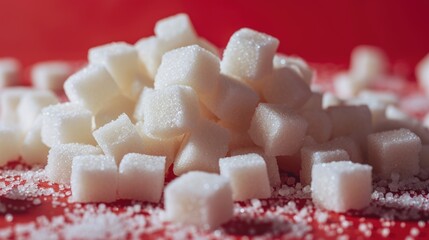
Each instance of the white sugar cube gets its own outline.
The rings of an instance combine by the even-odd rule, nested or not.
[[[254,148],[243,148],[235,150],[230,152],[231,156],[240,155],[250,154],[253,153],[257,154],[263,158],[265,162],[267,169],[268,176],[270,184],[273,187],[279,186],[281,183],[280,175],[276,157],[271,157],[264,154],[263,150],[257,147],[252,147]]]
[[[348,99],[354,97],[359,94],[359,92],[365,89],[365,83],[361,81],[359,81],[354,78],[348,73],[340,73],[335,76],[334,77],[333,82],[333,86],[336,94],[339,98],[344,99]]]
[[[48,61],[46,62],[41,62],[34,65],[31,69],[31,80],[32,84],[35,88],[55,91],[59,91],[63,90],[63,85],[67,78],[71,75],[73,71],[72,67],[69,63],[62,61]]]
[[[197,95],[190,87],[176,85],[154,91],[148,94],[143,102],[144,128],[146,128],[147,132],[154,136],[162,138],[168,138],[178,136],[190,131],[197,122],[199,118],[199,103]]]
[[[350,70],[353,77],[359,80],[359,81],[368,82],[374,81],[374,78],[382,74],[384,74],[388,65],[387,58],[385,54],[382,49],[372,46],[367,46],[363,45],[357,47],[353,49],[351,56]]]
[[[421,152],[420,150],[419,157],[419,164],[420,168],[427,170],[429,170],[429,145],[422,145]]]
[[[0,58],[0,88],[2,88],[10,86],[18,85],[19,81],[19,76],[21,68],[20,64],[16,59],[12,58]]]
[[[427,96],[429,93],[429,54],[427,54],[417,65],[415,70],[415,74],[419,85],[420,87],[426,94]]]
[[[79,105],[74,103],[59,103],[61,104],[51,105],[42,109],[42,127],[41,134],[43,143],[50,147],[54,146],[55,144],[74,143],[78,143],[91,144],[95,143],[94,139],[91,134],[92,130],[92,115],[90,111],[85,109]]]
[[[2,124],[10,126],[16,126],[19,124],[19,120],[17,112],[17,108],[23,96],[33,91],[29,88],[25,87],[9,87],[11,88],[2,89],[0,92],[0,112],[1,110],[0,120]]]
[[[152,202],[159,202],[163,190],[164,184],[165,161],[165,157],[153,156],[133,153],[129,153],[124,156],[119,166],[118,189],[118,198]]]
[[[248,133],[256,145],[263,147],[265,153],[269,156],[292,155],[298,151],[302,145],[307,129],[308,124],[304,118],[291,109],[285,106],[285,105],[260,103],[256,109],[255,113],[252,119],[251,126]]]
[[[308,110],[300,111],[299,114],[307,121],[308,125],[307,131],[307,135],[311,136],[316,142],[321,143],[328,141],[330,138],[332,133],[333,125],[331,119],[326,111],[322,110],[312,109],[314,110]]]
[[[214,94],[203,100],[208,109],[224,122],[236,128],[247,129],[249,128],[251,119],[258,103],[260,99],[257,93],[252,89],[243,83],[236,80],[225,75],[221,75],[218,87]]]
[[[279,44],[278,39],[268,35],[246,28],[242,28],[233,34],[230,39],[223,54],[223,58],[221,62],[221,72],[227,75],[230,75],[242,80],[246,81],[253,86],[257,86],[263,78],[271,73],[273,68],[273,59]]]
[[[309,85],[311,84],[313,77],[313,71],[305,61],[305,60],[299,57],[295,56],[288,56],[281,54],[277,54],[274,56],[273,63],[273,67],[275,68],[279,68],[288,67],[292,69],[301,76],[304,81],[305,82]]]
[[[378,133],[374,133],[368,136],[368,163],[373,166],[374,172],[383,178],[390,178],[392,173],[396,173],[400,175],[401,178],[406,178],[415,175],[419,172],[419,153],[422,147],[421,141],[419,137],[408,129],[401,129],[397,130],[393,130]]]
[[[357,163],[362,163],[363,162],[363,158],[362,154],[363,154],[359,146],[356,141],[350,137],[338,137],[333,139],[328,142],[321,144],[328,148],[333,149],[343,149],[347,152],[350,157],[350,161]]]
[[[118,118],[122,113],[126,114],[130,118],[132,118],[134,113],[135,107],[135,102],[121,94],[119,94],[114,96],[104,103],[100,110],[94,115],[94,121],[97,129],[98,128]]]
[[[17,107],[16,112],[17,113],[21,130],[25,132],[29,130],[33,125],[36,118],[41,112],[42,109],[47,106],[52,105],[59,103],[58,97],[52,92],[48,90],[41,91],[33,91],[29,93],[22,97]]]
[[[81,144],[73,143],[67,144],[58,144],[52,147],[49,151],[46,168],[45,169],[46,174],[49,180],[56,183],[65,184],[69,184],[71,175],[73,158],[76,156],[85,155],[98,155],[103,153],[100,148],[90,145]]]
[[[208,120],[201,120],[197,125],[183,141],[175,159],[173,171],[178,176],[190,171],[202,171],[218,173],[219,171],[219,158],[225,157],[228,151],[228,146],[230,139],[230,135],[228,130]]]
[[[304,105],[312,95],[309,85],[305,83],[301,76],[297,73],[290,67],[283,67],[278,69],[274,69],[272,75],[266,79],[263,88],[263,95],[267,102],[272,103],[280,104],[284,104],[292,108],[298,108]]]
[[[163,55],[161,64],[158,69],[155,79],[155,84],[154,82],[155,89],[159,89],[174,85],[184,85],[192,87],[200,96],[203,96],[209,94],[217,87],[220,70],[218,57],[197,45],[192,45],[185,47],[179,48],[168,52]]]
[[[184,136],[172,137],[174,138],[158,138],[153,136],[146,132],[145,128],[143,126],[143,122],[137,122],[136,127],[142,139],[143,147],[144,145],[143,153],[148,155],[161,156],[166,157],[165,166],[165,170],[167,171],[174,161],[176,154]]]
[[[164,196],[165,198],[164,203],[167,219],[173,222],[184,224],[191,224],[206,229],[214,229],[230,220],[233,216],[233,207],[232,190],[227,178],[214,174],[202,172],[189,172],[177,178],[166,186]]]
[[[332,129],[332,137],[349,136],[355,139],[361,147],[363,149],[365,149],[366,143],[366,136],[372,132],[372,122],[371,113],[369,109],[366,105],[361,105],[359,106],[336,106],[330,107],[326,110],[331,119],[333,128]]]
[[[337,162],[323,163],[314,165],[312,171],[312,179],[311,186],[313,202],[319,207],[336,212],[345,212],[352,209],[359,210],[368,206],[371,200],[372,188],[372,181],[371,166],[349,162],[350,161],[339,161]]]
[[[197,36],[193,26],[190,20],[188,15],[181,13],[176,15],[175,15],[162,19],[157,22],[155,26],[154,31],[157,37],[163,41],[169,43],[167,44],[172,47],[169,48],[175,48],[195,44],[197,41]]]
[[[340,99],[333,94],[329,92],[324,92],[326,93],[323,93],[322,103],[322,107],[323,109],[327,109],[329,107],[333,106],[337,106],[341,104],[343,102]]]
[[[276,157],[278,166],[279,168],[280,169],[286,172],[291,173],[297,176],[300,174],[301,166],[301,160],[302,162],[301,156],[301,152],[299,151],[294,154],[289,156],[278,156]],[[309,136],[305,136],[302,146],[303,147],[312,146],[317,144],[313,138]]]
[[[130,94],[132,91],[132,87],[135,80],[139,79],[143,82],[151,82],[148,77],[141,73],[141,69],[139,65],[139,60],[137,50],[133,46],[128,44],[124,42],[117,42],[99,46],[89,49],[88,56],[89,62],[92,64],[100,64],[104,66],[110,74],[124,94]]]
[[[119,89],[116,83],[103,65],[89,65],[69,77],[64,84],[64,89],[69,101],[77,103],[94,113],[97,113],[110,98],[119,93]]]
[[[31,165],[36,164],[40,164],[45,165],[47,162],[47,158],[49,149],[42,141],[41,137],[42,119],[40,115],[34,120],[34,124],[28,130],[25,135],[24,140],[21,147],[20,154],[24,162]]]
[[[386,110],[388,106],[384,103],[380,101],[374,99],[357,97],[357,98],[350,99],[346,101],[347,106],[348,105],[356,105],[354,106],[363,105],[367,105],[371,113],[372,123],[374,125],[376,125],[385,120],[386,120]]]
[[[221,56],[218,48],[212,43],[207,40],[208,39],[202,38],[198,38],[198,40],[197,44],[201,47],[212,53],[214,55],[218,57],[220,57]]]
[[[136,128],[132,123],[129,118],[126,114],[122,114],[115,120],[110,122],[94,131],[93,135],[98,144],[106,155],[113,156],[117,163],[119,164],[124,155],[128,153],[143,153],[144,147],[142,140]]]
[[[232,194],[233,199],[237,201],[243,201],[254,198],[269,198],[271,195],[271,190],[265,161],[260,155],[253,153],[249,154],[239,155],[219,159],[220,171],[221,175],[229,179],[233,193]]]
[[[8,161],[17,160],[20,154],[20,147],[21,143],[19,133],[17,130],[11,127],[7,127],[2,125],[0,125],[0,166],[2,166],[6,165]]]
[[[162,55],[170,49],[165,42],[154,36],[152,36],[147,38],[143,38],[136,42],[135,47],[138,52],[139,60],[141,65],[143,65],[147,72],[150,78],[154,79],[158,68],[161,63]]]
[[[218,124],[223,127],[229,130],[231,138],[228,149],[229,148],[230,151],[237,149],[251,147],[256,147],[247,130],[248,129],[243,129],[232,126],[231,125],[221,121],[218,121]]]
[[[305,186],[311,183],[311,175],[312,169],[314,165],[322,163],[326,163],[336,161],[350,161],[350,158],[346,150],[339,148],[334,148],[324,145],[312,145],[314,146],[309,146],[301,148],[301,165],[300,178],[301,184]]]
[[[112,202],[116,200],[118,177],[118,170],[114,158],[110,156],[98,155],[84,155],[80,156],[73,157],[71,180],[72,202]]]

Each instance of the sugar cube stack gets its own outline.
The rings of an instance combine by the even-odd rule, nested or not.
[[[173,222],[184,224],[192,224],[210,230],[214,229],[231,219],[233,215],[233,207],[232,190],[227,178],[216,174],[194,171],[182,175],[174,180],[166,186],[164,196],[164,203],[167,219]]]
[[[313,202],[317,205],[331,211],[338,212],[345,212],[348,210],[354,209],[358,210],[366,207],[370,204],[372,189],[372,178],[371,173],[372,167],[367,165],[349,162],[350,161],[340,161],[338,162],[323,163],[314,165],[312,169],[312,179],[311,186]]]

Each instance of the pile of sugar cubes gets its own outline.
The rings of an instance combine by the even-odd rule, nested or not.
[[[233,201],[243,201],[256,198],[270,198],[273,189],[281,184],[279,169],[299,174],[302,185],[311,185],[313,202],[319,207],[337,212],[365,208],[371,200],[372,178],[390,178],[392,174],[398,174],[403,179],[418,174],[421,168],[429,168],[429,132],[423,124],[397,107],[398,98],[395,94],[370,90],[371,81],[386,73],[387,60],[380,49],[367,46],[358,47],[353,53],[350,70],[335,77],[333,84],[336,94],[319,92],[313,82],[313,71],[303,59],[277,53],[279,41],[274,37],[245,27],[233,33],[221,57],[219,49],[203,38],[198,37],[187,14],[180,14],[157,21],[154,36],[141,39],[134,46],[124,42],[117,42],[91,48],[88,53],[88,64],[76,72],[64,62],[46,62],[35,65],[31,73],[34,88],[22,87],[5,87],[18,84],[19,64],[12,59],[0,60],[0,78],[1,92],[0,165],[21,157],[27,164],[46,164],[45,171],[50,181],[71,186],[73,202],[112,202],[118,199],[129,199],[159,203],[163,194],[166,215],[170,221],[213,229],[226,222],[233,216]],[[422,88],[429,93],[429,56],[417,67]],[[164,188],[165,174],[170,168],[177,177]],[[63,89],[69,101],[64,101],[56,94]]]

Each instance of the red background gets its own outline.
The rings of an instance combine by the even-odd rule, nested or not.
[[[374,44],[384,48],[393,62],[406,62],[413,65],[429,51],[429,1],[422,0],[408,1],[367,1],[363,0],[349,1],[311,1],[307,0],[295,1],[261,1],[239,0],[201,1],[196,0],[176,1],[159,0],[155,1],[139,0],[125,1],[113,0],[69,1],[47,0],[0,0],[0,56],[13,56],[18,58],[26,65],[43,60],[59,59],[76,60],[85,59],[87,48],[103,43],[122,40],[133,43],[140,38],[153,34],[153,27],[156,20],[180,12],[187,12],[193,21],[198,33],[222,47],[226,45],[229,37],[234,31],[244,26],[268,33],[279,38],[281,42],[280,51],[301,56],[311,62],[324,62],[347,63],[351,49],[358,44]]]

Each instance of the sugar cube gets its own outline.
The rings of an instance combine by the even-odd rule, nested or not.
[[[163,41],[168,43],[171,49],[185,46],[195,44],[197,41],[197,36],[193,26],[187,14],[179,13],[181,14],[174,15],[160,20],[156,23],[154,31],[156,36]]]
[[[292,108],[298,108],[304,105],[312,95],[309,85],[305,83],[301,76],[297,73],[290,67],[281,67],[283,68],[274,69],[272,75],[266,79],[263,88],[263,95],[267,102],[272,103],[280,104],[284,104]]]
[[[89,110],[93,113],[97,113],[99,109],[103,107],[105,103],[115,95],[119,93],[119,89],[116,83],[103,65],[89,65],[69,77],[64,84],[64,89],[67,96],[71,102],[77,103]]]
[[[0,125],[0,153],[1,151],[0,158],[0,166],[2,166],[6,165],[8,161],[17,160],[19,156],[20,152],[20,147],[21,143],[20,141],[20,137],[17,130],[16,129],[2,125]]]
[[[271,196],[271,191],[266,164],[263,158],[260,155],[253,153],[222,158],[219,160],[220,172],[221,175],[229,179],[231,186],[233,199],[237,201],[243,201],[254,198],[267,198]]]
[[[197,44],[201,47],[212,53],[214,55],[218,57],[222,56],[221,55],[218,48],[212,43],[207,40],[207,39],[199,37],[198,40]]]
[[[278,104],[272,104],[260,103],[256,109],[255,113],[252,119],[251,126],[248,133],[256,145],[263,147],[265,154],[269,156],[292,155],[298,151],[302,145],[307,129],[308,124],[304,118],[291,109],[284,105]]]
[[[26,133],[20,150],[20,154],[24,162],[31,165],[36,164],[40,164],[45,165],[47,162],[47,158],[49,149],[42,141],[41,137],[42,119],[40,115],[34,120],[34,124],[30,127]]]
[[[233,34],[230,39],[223,54],[223,58],[221,62],[221,72],[227,75],[233,76],[241,80],[246,81],[253,86],[257,86],[261,84],[261,80],[272,72],[273,66],[273,59],[279,44],[278,39],[263,33],[258,32],[254,30],[246,28],[242,28]]]
[[[63,91],[63,85],[67,78],[72,74],[73,70],[71,64],[63,61],[47,61],[45,62],[41,62],[36,64],[32,66],[31,71],[31,80],[32,84],[35,88],[56,91]]]
[[[394,130],[370,134],[368,137],[368,163],[373,166],[374,172],[383,178],[390,178],[392,173],[398,173],[402,179],[416,175],[419,171],[419,154],[422,147],[421,141],[419,137],[408,129],[400,129],[398,130]]]
[[[9,86],[18,85],[19,81],[19,76],[21,68],[20,64],[16,59],[12,58],[0,58],[0,88],[8,87]]]
[[[357,163],[361,163],[365,160],[363,160],[363,155],[362,151],[357,143],[353,138],[349,137],[337,137],[327,142],[322,144],[323,145],[328,148],[333,149],[343,149],[347,152],[350,157],[350,161]]]
[[[154,82],[155,89],[159,89],[174,85],[184,85],[192,87],[196,91],[198,95],[203,96],[209,94],[217,87],[220,69],[218,57],[197,45],[192,45],[173,50],[168,52],[163,55],[162,60],[155,77],[155,84]],[[176,60],[180,58],[180,62]]]
[[[118,118],[123,113],[127,115],[130,119],[133,118],[135,107],[135,102],[125,96],[121,94],[117,94],[105,102],[101,108],[97,112],[94,116],[94,120],[96,128],[98,128]]]
[[[0,118],[0,122],[5,125],[12,126],[16,126],[19,124],[19,120],[17,112],[17,108],[23,96],[24,96],[32,91],[30,88],[24,87],[9,87],[11,88],[2,89],[0,92],[0,107],[1,113]]]
[[[382,49],[372,46],[361,45],[354,48],[352,52],[351,57],[350,71],[353,76],[360,81],[366,82],[366,83],[374,81],[374,78],[385,73],[388,64],[386,56]]]
[[[325,145],[312,145],[314,146],[309,146],[301,148],[301,159],[302,159],[301,163],[300,180],[302,185],[307,185],[311,183],[311,175],[312,169],[314,165],[322,163],[326,163],[336,161],[350,161],[350,158],[346,150],[339,148],[333,148],[329,146]]]
[[[155,156],[133,153],[129,153],[124,156],[119,166],[118,189],[118,198],[123,199],[129,199],[152,202],[159,202],[163,190],[164,184],[165,161],[165,157]]]
[[[324,94],[323,92],[322,103],[322,107],[323,109],[327,109],[329,107],[333,106],[337,106],[341,104],[343,102],[340,99],[333,94],[329,92],[325,92]]]
[[[356,79],[348,73],[340,73],[336,75],[335,74],[333,81],[333,86],[336,94],[339,98],[343,99],[347,99],[352,98],[359,94],[359,92],[366,88],[365,83]]]
[[[225,128],[229,131],[231,138],[228,149],[231,151],[237,149],[251,147],[256,147],[247,130],[248,129],[243,129],[232,126],[229,124],[221,121],[217,121],[219,125]]]
[[[72,202],[111,202],[115,201],[117,196],[118,174],[118,170],[114,158],[110,156],[98,155],[81,155],[73,158],[71,180]]]
[[[110,122],[99,128],[93,132],[93,135],[98,144],[106,155],[113,156],[119,166],[119,164],[124,155],[128,153],[144,153],[144,146],[141,138],[136,128],[126,114],[121,114],[117,119]]]
[[[72,162],[74,157],[82,155],[98,155],[103,153],[100,148],[95,146],[82,144],[72,143],[66,144],[59,144],[55,145],[49,150],[46,168],[45,169],[46,174],[49,180],[56,183],[65,184],[69,184],[72,170]]]
[[[219,172],[219,158],[225,157],[228,151],[228,146],[230,139],[229,131],[213,122],[206,120],[201,120],[188,136],[185,137],[175,159],[173,171],[178,176],[190,171],[201,171],[217,173]]]
[[[300,175],[301,167],[302,163],[301,154],[300,150],[294,154],[289,156],[276,156],[277,162],[279,169],[280,169],[286,172],[291,173],[297,176]],[[302,148],[305,147],[315,145],[317,144],[313,138],[309,136],[306,136],[303,141]]]
[[[147,38],[143,38],[136,42],[135,47],[138,52],[139,60],[141,65],[143,65],[147,72],[150,78],[154,79],[158,68],[161,63],[162,55],[170,49],[165,42],[154,36],[152,36]]]
[[[90,111],[85,109],[76,103],[71,103],[61,103],[48,106],[42,109],[42,127],[41,134],[43,143],[50,147],[51,147],[57,144],[72,143],[78,143],[91,144],[95,143],[94,139],[91,134],[92,130],[92,115]]]
[[[275,54],[273,61],[273,66],[275,69],[278,68],[289,67],[295,71],[295,72],[301,76],[305,83],[309,85],[311,84],[313,77],[313,71],[305,61],[305,60],[299,57],[295,56],[288,56],[281,54]]]
[[[426,94],[427,96],[429,93],[429,54],[427,54],[417,65],[415,70],[415,74],[419,85],[420,87]]]
[[[231,156],[240,155],[250,154],[253,153],[257,154],[263,158],[265,162],[267,169],[268,176],[270,184],[273,187],[279,186],[281,183],[280,175],[276,157],[268,156],[264,154],[263,150],[257,147],[245,148],[237,149],[233,151],[230,152]]]
[[[308,124],[307,131],[307,135],[312,137],[316,142],[320,143],[328,141],[330,138],[332,133],[333,125],[331,120],[329,116],[326,112],[327,111],[314,109],[312,110],[304,110],[299,112],[300,115],[306,120]]]
[[[337,162],[323,163],[314,165],[312,169],[312,179],[311,186],[313,202],[319,207],[336,212],[345,212],[352,209],[359,210],[368,206],[371,200],[372,188],[372,177],[371,173],[372,167],[367,165],[349,162],[350,161],[339,161]]]
[[[156,137],[165,138],[175,137],[190,131],[200,117],[198,97],[192,88],[185,86],[176,85],[154,91],[146,95],[143,102],[144,128],[146,128],[147,132]]]
[[[301,110],[319,110],[323,109],[323,94],[319,92],[312,92],[311,96],[301,108]]]
[[[419,164],[420,168],[427,170],[429,170],[429,145],[422,145],[421,152],[420,150],[419,157]]]
[[[209,230],[215,229],[232,218],[233,214],[233,207],[232,190],[227,178],[216,174],[194,171],[182,175],[174,180],[166,186],[164,196],[165,197],[164,204],[167,218],[173,222],[184,224],[191,224]]]

